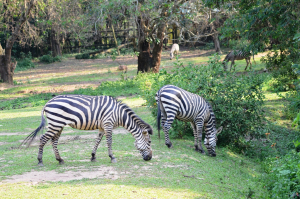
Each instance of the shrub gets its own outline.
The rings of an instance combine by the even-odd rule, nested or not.
[[[17,64],[16,71],[21,70],[23,70],[33,68],[35,67],[34,63],[30,60],[32,60],[32,56],[30,51],[27,56],[25,53],[21,52],[20,54],[20,58],[22,59],[19,59]]]
[[[247,75],[249,76],[241,75],[239,76],[233,73],[224,72],[223,66],[218,55],[217,55],[209,61],[208,65],[203,65],[197,66],[190,64],[184,67],[181,63],[177,63],[174,69],[173,73],[168,73],[164,70],[161,70],[159,74],[151,81],[145,82],[141,89],[144,97],[147,101],[147,104],[150,108],[153,115],[156,116],[157,108],[154,97],[159,88],[165,85],[170,84],[180,87],[190,92],[200,95],[212,104],[217,120],[217,126],[221,125],[224,127],[223,131],[218,138],[218,143],[220,144],[233,146],[240,151],[248,147],[245,137],[246,135],[250,138],[260,136],[257,129],[262,128],[265,121],[262,109],[263,101],[262,86],[263,78],[254,72]],[[178,132],[177,127],[173,125],[173,129],[172,133],[178,136]]]
[[[90,59],[90,55],[87,53],[82,53],[84,54],[79,54],[74,57],[77,59]]]
[[[297,79],[297,74],[294,72],[292,67],[294,58],[292,57],[299,57],[298,52],[294,52],[294,50],[290,51],[292,52],[284,51],[280,53],[278,51],[270,52],[260,60],[266,64],[266,68],[270,71],[272,75],[275,80],[273,85],[275,90],[280,91],[286,91],[292,89],[294,89],[289,86],[292,85],[294,80]]]
[[[288,118],[291,119],[295,118],[300,108],[300,80],[298,79],[296,79],[293,83],[294,87],[295,85],[295,90],[289,92],[285,97],[285,99],[289,101],[289,103],[285,108],[285,113]],[[300,75],[300,64],[295,64],[292,66],[294,74],[298,76]]]
[[[299,198],[300,190],[300,154],[298,149],[300,145],[299,141],[294,142],[295,148],[289,152],[289,153],[282,157],[275,157],[267,159],[268,160],[263,163],[266,174],[263,177],[263,181],[270,194],[270,197],[275,198]]]
[[[44,63],[48,63],[59,62],[62,60],[62,57],[60,56],[53,57],[51,54],[51,51],[49,54],[45,55],[44,55],[41,57],[39,57],[39,61]]]

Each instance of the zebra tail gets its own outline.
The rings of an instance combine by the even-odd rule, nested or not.
[[[158,108],[157,115],[157,123],[158,135],[159,140],[160,138],[160,127],[161,113],[160,106],[158,102],[157,104]]]
[[[28,148],[31,144],[32,142],[35,138],[39,132],[45,128],[46,122],[44,115],[44,109],[43,107],[41,118],[42,116],[42,120],[40,126],[26,137],[20,145],[19,147],[20,149],[22,145],[27,145],[26,148]]]

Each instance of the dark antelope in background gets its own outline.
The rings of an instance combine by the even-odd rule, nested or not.
[[[251,53],[249,52],[245,52],[241,50],[234,50],[227,54],[223,61],[224,69],[227,70],[227,65],[229,61],[231,61],[230,72],[233,65],[234,65],[234,61],[237,60],[241,60],[245,59],[247,64],[245,68],[245,70],[246,70],[250,62],[250,69],[252,69],[251,57]],[[254,53],[253,56],[253,60],[255,63],[254,57]]]
[[[216,148],[217,135],[222,131],[222,127],[216,130],[216,119],[210,104],[206,102],[203,98],[198,95],[191,93],[173,85],[166,85],[161,88],[156,94],[155,98],[157,103],[158,109],[157,116],[158,134],[160,138],[160,118],[161,120],[161,125],[165,134],[165,143],[169,148],[173,146],[172,145],[168,133],[175,118],[185,122],[190,122],[193,130],[194,136],[194,142],[195,150],[200,152],[205,153],[202,147],[202,130],[204,126],[205,131],[205,135],[204,144],[207,148],[208,152],[211,156],[216,156],[215,148]]]
[[[46,116],[48,120],[48,130],[40,139],[39,151],[38,156],[39,166],[43,166],[42,158],[44,145],[51,139],[53,148],[56,158],[61,165],[65,162],[60,156],[57,148],[58,140],[64,127],[68,125],[74,128],[82,130],[94,130],[99,129],[99,134],[92,152],[91,162],[96,160],[96,151],[104,134],[106,135],[108,150],[108,154],[111,159],[111,162],[116,162],[116,158],[113,156],[112,149],[112,129],[122,126],[130,132],[135,139],[135,145],[141,154],[144,160],[150,160],[152,157],[151,140],[149,135],[152,135],[153,131],[150,125],[145,122],[140,118],[126,105],[112,97],[106,96],[65,95],[61,95],[55,97],[46,103],[42,110],[42,121],[39,127],[34,131],[23,141],[21,146],[26,143],[28,147],[39,132],[45,127],[46,121],[44,117],[44,112],[46,112]]]

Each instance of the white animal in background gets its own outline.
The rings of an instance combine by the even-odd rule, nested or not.
[[[177,56],[179,52],[179,45],[175,43],[174,43],[171,48],[170,55],[170,60],[172,60],[174,56],[175,52]]]

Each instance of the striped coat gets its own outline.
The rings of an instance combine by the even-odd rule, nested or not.
[[[116,162],[116,158],[113,156],[112,149],[112,130],[117,127],[121,126],[128,130],[132,134],[135,139],[135,145],[143,157],[144,160],[150,160],[152,157],[152,150],[150,145],[151,141],[150,136],[153,132],[151,126],[145,122],[140,118],[126,105],[112,97],[106,96],[66,95],[61,95],[55,97],[46,103],[42,110],[41,117],[42,117],[42,121],[39,127],[26,138],[21,145],[26,144],[29,146],[34,138],[36,137],[37,133],[45,127],[46,121],[44,117],[44,111],[48,121],[48,128],[46,133],[41,137],[38,156],[39,166],[43,165],[42,159],[43,149],[44,145],[51,139],[55,155],[60,164],[64,163],[63,159],[60,156],[57,147],[58,140],[62,132],[63,129],[67,124],[73,128],[83,130],[92,130],[99,129],[99,134],[92,152],[92,161],[96,161],[96,151],[104,134],[106,135],[108,150],[108,154],[112,162]]]
[[[227,70],[227,65],[229,61],[231,61],[230,72],[233,65],[234,65],[234,61],[237,60],[241,60],[245,59],[247,64],[245,68],[246,71],[248,66],[250,63],[250,69],[252,68],[251,57],[251,53],[249,52],[245,52],[241,50],[234,50],[227,54],[223,61],[224,69]],[[254,53],[253,55],[253,61],[254,59]]]
[[[160,132],[160,118],[161,120],[161,125],[165,134],[165,144],[170,148],[172,145],[168,133],[175,118],[182,121],[186,122],[190,122],[194,133],[194,142],[195,150],[204,153],[202,146],[202,129],[204,126],[205,132],[205,138],[204,143],[210,155],[216,156],[215,150],[217,138],[217,134],[223,130],[221,126],[217,131],[216,126],[216,119],[210,104],[206,102],[203,98],[195,94],[191,93],[173,85],[166,85],[161,88],[156,94],[156,100],[158,108],[157,119],[158,129]]]

